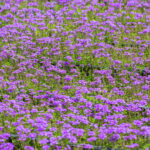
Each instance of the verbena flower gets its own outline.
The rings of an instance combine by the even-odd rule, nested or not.
[[[96,141],[98,139],[95,137],[91,137],[86,139],[88,140],[86,141],[91,142]]]
[[[105,133],[101,133],[97,136],[101,139],[103,140],[108,137],[107,136]]]
[[[132,148],[139,147],[139,145],[140,144],[134,143],[130,145],[126,145],[127,148]]]
[[[25,150],[33,150],[35,149],[31,146],[25,146],[25,148],[24,146]]]
[[[3,150],[9,150],[7,149],[12,150],[13,150],[15,146],[13,145],[15,144],[9,143],[4,143],[0,144],[0,149]]]

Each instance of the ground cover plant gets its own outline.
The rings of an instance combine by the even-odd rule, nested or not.
[[[150,147],[150,23],[150,0],[44,0],[1,0],[0,3],[0,150],[83,150],[87,149],[92,150],[118,149],[119,150],[135,149],[148,150]]]

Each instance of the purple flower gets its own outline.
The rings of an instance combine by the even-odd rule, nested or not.
[[[87,83],[85,80],[80,80],[77,82],[81,85],[85,86]]]
[[[0,131],[2,131],[4,127],[0,127]]]
[[[43,148],[41,149],[45,150],[49,150],[50,146],[49,145],[45,145],[41,147]]]
[[[9,133],[4,133],[0,135],[0,138],[3,139],[7,139],[11,136],[10,135]]]
[[[130,145],[126,145],[127,148],[132,148],[139,147],[139,145],[140,144],[134,143]]]
[[[100,139],[104,140],[107,136],[105,133],[101,133],[98,135]]]
[[[28,137],[29,137],[34,140],[36,138],[37,134],[35,133],[30,133]]]
[[[133,124],[139,126],[137,127],[141,127],[143,124],[143,122],[139,120],[135,120],[134,119]]]
[[[76,135],[79,136],[83,136],[84,132],[84,129],[76,129]]]
[[[71,148],[68,144],[66,150],[71,150]]]
[[[26,141],[27,137],[27,135],[25,134],[20,134],[19,136],[19,140],[22,141]]]
[[[31,113],[35,113],[39,111],[38,110],[33,108],[31,111]]]
[[[37,79],[33,79],[31,80],[35,83],[33,84],[37,84],[38,82],[38,80]]]
[[[51,137],[50,140],[50,145],[57,145],[58,143],[58,141],[56,137]]]
[[[49,142],[48,139],[45,138],[45,139],[40,140],[39,143],[43,145],[47,144]]]
[[[93,131],[88,131],[88,136],[95,136],[95,132]]]
[[[72,86],[66,85],[62,88],[65,90],[72,89]]]
[[[120,136],[119,134],[114,134],[110,139],[110,141],[116,142],[115,141],[119,140]]]
[[[25,148],[24,146],[25,150],[33,150],[35,149],[31,146],[25,146]]]
[[[126,140],[125,141],[129,139],[131,140],[136,139],[137,139],[137,136],[132,134],[128,136],[124,136],[122,137]]]
[[[93,145],[87,144],[85,144],[84,147],[86,149],[92,149],[93,147]]]
[[[112,61],[117,65],[121,63],[121,61],[117,60]]]
[[[72,76],[68,75],[67,74],[64,78],[65,81],[70,81],[74,78]]]
[[[146,90],[150,90],[150,86],[149,85],[145,85],[141,87],[143,88],[141,89]]]
[[[73,60],[71,56],[66,56],[66,58],[69,62],[73,62]]]
[[[91,142],[96,141],[97,138],[95,137],[91,137],[86,139],[88,140],[86,141]]]
[[[75,136],[70,136],[69,140],[70,138],[70,141],[68,142],[73,143],[77,143],[77,140]]]
[[[36,2],[31,2],[33,3],[28,3],[28,6],[38,6],[38,3]]]
[[[14,146],[15,147],[12,143],[4,143],[0,144],[0,149],[3,150],[14,150]]]

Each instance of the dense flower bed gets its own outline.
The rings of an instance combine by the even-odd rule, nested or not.
[[[0,2],[0,150],[49,150],[96,149],[150,149],[150,45],[150,1],[134,0],[52,0],[49,1],[43,0],[31,1],[27,0],[4,0]]]

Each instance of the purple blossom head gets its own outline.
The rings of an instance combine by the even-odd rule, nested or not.
[[[97,136],[102,140],[103,140],[108,137],[107,136],[105,133],[101,133]]]
[[[34,150],[34,147],[30,146],[25,146],[25,148],[24,146],[25,150]]]
[[[126,145],[127,148],[135,148],[139,147],[139,144],[135,143],[134,143],[130,145]]]
[[[0,145],[0,149],[3,150],[9,150],[7,149],[11,150],[14,150],[15,147],[14,144],[10,143],[3,143],[1,144]]]

